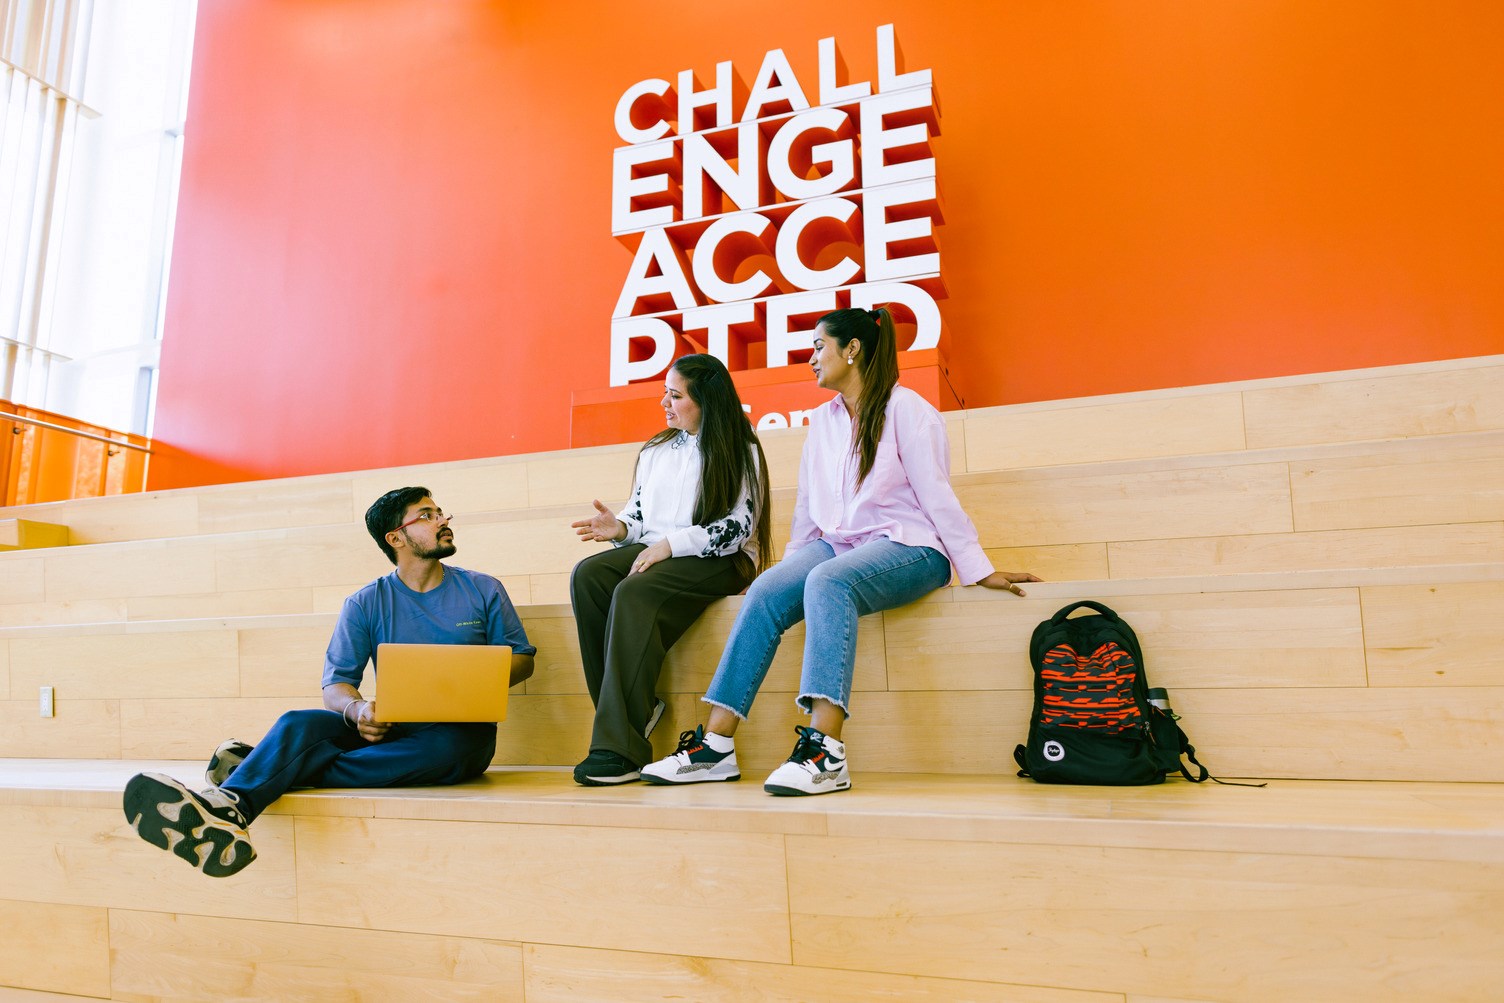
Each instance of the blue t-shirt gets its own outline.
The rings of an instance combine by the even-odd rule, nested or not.
[[[389,642],[405,643],[478,644],[510,645],[516,654],[536,654],[503,585],[493,576],[447,565],[440,585],[425,593],[417,593],[402,583],[395,571],[370,583],[345,600],[326,654],[322,686],[343,682],[359,688],[367,662],[373,662],[378,644]]]

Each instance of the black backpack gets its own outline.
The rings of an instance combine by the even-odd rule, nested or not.
[[[1140,645],[1134,631],[1111,608],[1091,600],[1066,606],[1036,628],[1031,638],[1030,658],[1035,674],[1033,711],[1026,744],[1015,749],[1020,775],[1044,783],[1100,785],[1155,785],[1175,771],[1197,784],[1210,778],[1169,707],[1166,690],[1148,688]],[[1097,615],[1069,618],[1080,608],[1093,609]],[[1182,759],[1197,767],[1193,776]]]

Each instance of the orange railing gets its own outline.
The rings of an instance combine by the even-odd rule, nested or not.
[[[0,436],[10,429],[8,448],[0,445],[0,483],[4,483],[5,495],[0,503],[6,506],[138,492],[144,490],[150,443],[147,438],[118,431],[38,409],[19,406],[0,400]]]

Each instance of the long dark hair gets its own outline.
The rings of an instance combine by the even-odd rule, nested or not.
[[[857,404],[857,422],[853,446],[860,454],[858,485],[869,474],[875,462],[879,440],[884,429],[886,405],[898,378],[896,339],[892,315],[885,306],[870,311],[858,308],[841,309],[824,315],[818,323],[824,327],[826,336],[835,338],[842,350],[854,339],[861,345],[855,361],[862,380],[862,387]]]
[[[771,541],[770,522],[770,494],[766,459],[759,441],[744,413],[739,396],[725,365],[712,355],[696,354],[680,357],[671,367],[686,381],[690,398],[702,411],[698,435],[701,458],[700,482],[693,518],[700,526],[730,515],[745,482],[752,483],[754,532],[758,553],[757,571],[765,570],[770,562]],[[666,428],[649,439],[643,449],[671,440],[680,433],[678,429]],[[757,459],[754,467],[752,456],[754,451]]]

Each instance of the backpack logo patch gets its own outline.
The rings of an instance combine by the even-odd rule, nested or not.
[[[1059,762],[1065,758],[1065,752],[1064,747],[1057,741],[1051,740],[1044,743],[1042,749],[1042,753],[1045,759],[1051,762]]]

